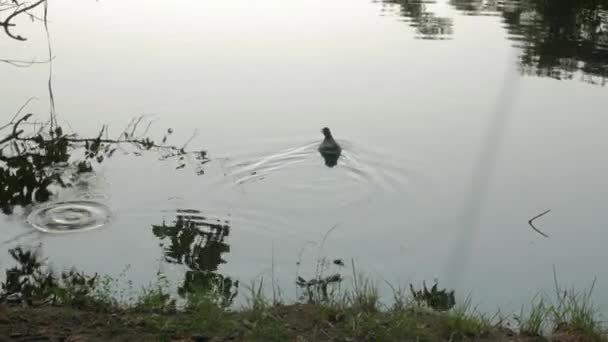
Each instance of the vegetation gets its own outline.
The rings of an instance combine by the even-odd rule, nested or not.
[[[490,317],[475,311],[470,296],[459,302],[453,291],[439,288],[437,281],[430,287],[393,288],[393,299],[390,303],[382,302],[376,283],[357,271],[353,262],[349,276],[338,273],[325,275],[328,262],[320,259],[316,275],[311,280],[297,276],[296,283],[301,291],[298,301],[286,304],[272,281],[272,298],[266,298],[263,278],[246,286],[245,305],[239,308],[235,303],[240,282],[219,273],[218,269],[230,247],[225,241],[230,233],[229,221],[209,220],[196,210],[179,210],[174,222],[152,225],[152,233],[163,243],[164,261],[185,267],[184,278],[174,292],[166,278],[159,273],[157,281],[137,291],[115,279],[97,274],[89,275],[77,270],[58,272],[47,267],[37,249],[12,248],[9,252],[16,265],[6,270],[0,293],[0,338],[66,340],[107,340],[116,338],[147,341],[153,339],[287,341],[386,341],[527,340],[604,341],[608,339],[591,299],[594,283],[586,292],[562,288],[555,279],[555,295],[540,293],[515,317],[516,331],[506,329],[510,317]],[[90,172],[116,152],[136,154],[155,149],[164,158],[176,158],[179,168],[183,167],[187,156],[195,156],[199,174],[208,159],[205,151],[188,152],[185,148],[166,144],[171,128],[158,143],[147,136],[149,126],[143,125],[143,118],[135,118],[117,137],[111,138],[105,126],[93,137],[81,137],[58,124],[53,105],[53,95],[49,76],[50,121],[34,122],[32,113],[22,113],[27,103],[0,130],[0,210],[9,216],[15,208],[46,201],[53,195],[53,187],[70,187],[79,174]],[[570,80],[576,72],[585,75],[584,81],[603,84],[608,73],[606,50],[601,48],[608,43],[606,5],[597,1],[555,2],[527,0],[512,6],[501,6],[499,2],[450,0],[452,7],[468,13],[497,12],[503,16],[507,31],[521,40],[520,68],[522,73]],[[425,9],[425,3],[400,0],[383,0],[386,4],[399,7],[404,16],[410,17],[419,35],[426,39],[442,39],[454,31],[452,19],[435,16]],[[0,0],[0,27],[9,38],[22,41],[27,39],[18,33],[16,23],[21,16],[47,24],[47,0],[31,2]],[[18,66],[34,63],[0,60]],[[333,260],[333,264],[344,267],[343,260]],[[353,286],[344,286],[349,278]],[[49,62],[53,58],[49,47]]]
[[[95,137],[81,137],[74,133],[66,131],[58,123],[53,111],[50,120],[42,122],[32,122],[33,113],[21,114],[27,102],[6,125],[0,127],[0,184],[0,210],[5,214],[11,214],[15,206],[24,206],[37,202],[45,202],[52,196],[52,186],[65,187],[72,186],[74,180],[78,180],[78,174],[93,172],[93,165],[101,163],[114,155],[116,151],[127,154],[140,155],[144,151],[154,150],[160,154],[162,159],[174,158],[179,162],[177,168],[183,168],[186,164],[187,158],[192,156],[198,166],[196,172],[201,175],[204,171],[202,167],[208,160],[205,150],[187,151],[185,145],[180,147],[166,144],[168,137],[174,131],[169,128],[159,144],[147,136],[149,125],[142,129],[143,117],[134,118],[117,138],[111,138],[106,127],[102,127]],[[130,150],[123,147],[130,146]]]
[[[279,341],[463,341],[471,340],[542,341],[548,338],[565,341],[607,341],[590,298],[593,287],[588,291],[562,290],[556,283],[557,299],[551,303],[543,295],[534,298],[531,310],[516,317],[519,333],[505,328],[505,318],[487,317],[472,309],[470,296],[448,308],[436,303],[449,303],[454,297],[453,292],[438,288],[437,283],[430,289],[415,290],[412,286],[410,295],[400,290],[394,291],[394,299],[391,305],[382,302],[376,285],[353,267],[352,286],[344,288],[341,281],[318,286],[328,287],[327,294],[314,303],[300,303],[283,304],[280,298],[270,299],[264,296],[264,279],[249,285],[245,304],[238,309],[222,289],[215,286],[193,285],[181,301],[174,297],[166,278],[159,274],[158,281],[141,290],[138,295],[126,300],[115,292],[112,285],[117,280],[96,275],[91,276],[72,270],[57,275],[44,265],[37,250],[26,251],[17,247],[10,252],[18,265],[6,271],[6,280],[2,285],[0,313],[0,336],[41,336],[54,340],[78,337],[82,340],[126,339],[143,341],[152,339],[197,341],[216,340]]]

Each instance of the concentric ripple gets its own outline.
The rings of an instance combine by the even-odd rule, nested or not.
[[[65,202],[56,202],[34,210],[27,218],[27,222],[40,231],[51,233],[63,233],[81,231],[87,231],[101,227],[107,223],[110,216],[110,212],[109,208],[102,204],[91,201],[67,201]]]

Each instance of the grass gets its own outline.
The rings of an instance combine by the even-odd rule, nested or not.
[[[159,273],[157,281],[142,289],[137,297],[118,296],[111,290],[117,281],[109,277],[87,276],[72,270],[57,277],[42,272],[34,277],[44,282],[26,284],[28,292],[38,299],[51,298],[41,305],[6,307],[9,325],[3,325],[0,312],[0,338],[4,334],[27,334],[41,326],[52,327],[45,330],[49,338],[63,339],[66,331],[76,330],[109,339],[120,336],[133,340],[216,339],[227,339],[253,341],[443,341],[543,340],[547,338],[572,341],[608,341],[597,311],[590,300],[595,281],[587,291],[563,290],[555,280],[556,294],[554,300],[542,292],[534,297],[528,310],[523,310],[515,317],[519,332],[508,331],[496,317],[489,318],[476,311],[470,296],[447,307],[437,304],[453,298],[453,292],[438,289],[437,285],[417,291],[411,286],[409,295],[405,287],[393,288],[393,299],[390,306],[383,303],[376,283],[358,271],[352,261],[349,287],[345,281],[320,282],[328,278],[319,273],[315,281],[303,284],[312,295],[313,302],[283,304],[272,280],[272,297],[265,297],[265,283],[263,278],[246,286],[246,305],[236,309],[218,288],[194,288],[178,301],[171,293],[168,280]],[[10,286],[3,284],[3,289],[13,288],[14,284]]]
[[[559,333],[563,333],[571,335],[575,335],[587,341],[608,341],[606,337],[606,333],[598,318],[598,312],[592,302],[591,298],[595,285],[595,278],[588,290],[584,291],[578,291],[574,288],[566,289],[562,289],[558,282],[555,268],[554,271],[554,277],[556,297],[555,304],[551,306],[550,312],[554,325],[554,330]]]
[[[450,339],[459,338],[457,339],[470,338],[480,338],[489,336],[493,329],[493,326],[490,319],[486,318],[483,314],[476,312],[476,310],[472,308],[472,299],[469,294],[462,303],[460,303],[448,312],[445,321],[445,334],[449,334]]]
[[[559,337],[564,335],[582,341],[608,341],[606,331],[600,319],[599,313],[592,302],[592,295],[595,285],[595,279],[588,290],[579,291],[574,288],[564,289],[560,286],[555,269],[554,271],[555,299],[543,292],[539,293],[533,299],[529,310],[526,314],[523,307],[520,313],[515,319],[519,326],[520,335],[538,337],[548,334]]]
[[[545,331],[550,312],[550,308],[546,303],[544,296],[538,295],[533,298],[530,311],[527,314],[522,306],[520,314],[514,317],[519,326],[520,333],[525,336],[534,337],[542,336]]]

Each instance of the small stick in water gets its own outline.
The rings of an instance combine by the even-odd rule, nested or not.
[[[549,236],[538,229],[533,225],[533,221],[543,216],[551,211],[551,209],[549,209],[535,216],[528,221],[529,225],[537,232],[546,238],[550,237]]]

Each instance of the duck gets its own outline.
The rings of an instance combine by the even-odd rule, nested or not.
[[[337,165],[337,162],[341,154],[342,150],[341,146],[335,141],[329,128],[325,127],[320,131],[324,134],[324,139],[319,146],[318,149],[319,152],[325,160],[325,164],[329,167],[333,167]]]

